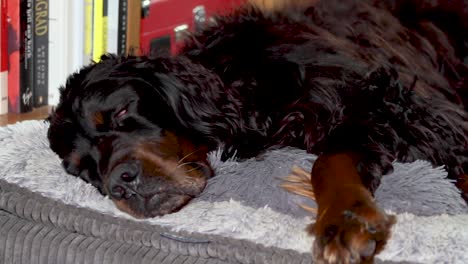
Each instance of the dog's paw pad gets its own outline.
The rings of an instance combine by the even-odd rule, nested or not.
[[[381,251],[389,238],[392,225],[395,223],[395,217],[386,214],[375,206],[371,200],[371,202],[355,204],[348,209],[342,210],[343,208],[337,205],[335,209],[330,208],[324,212],[310,229],[315,236],[315,240],[313,248],[313,254],[317,263],[334,263],[338,264],[365,263],[371,263],[375,255]]]

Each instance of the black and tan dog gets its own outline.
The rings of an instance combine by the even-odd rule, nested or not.
[[[126,57],[104,56],[101,62],[87,66],[69,78],[62,92],[59,104],[50,116],[49,140],[51,148],[62,158],[65,169],[91,183],[103,193],[109,195],[119,208],[137,217],[151,217],[174,212],[203,191],[206,181],[213,173],[207,160],[207,152],[223,146],[225,156],[252,157],[271,147],[284,146],[300,147],[320,156],[312,169],[312,182],[319,208],[317,221],[312,231],[315,235],[314,256],[319,262],[334,263],[370,262],[386,243],[395,217],[387,215],[375,205],[372,196],[382,176],[391,171],[393,161],[429,160],[435,165],[445,165],[451,178],[456,179],[468,172],[468,116],[467,112],[468,66],[462,62],[468,54],[468,17],[466,0],[420,1],[322,0],[294,6],[262,10],[248,5],[218,18],[215,24],[189,37],[183,49],[176,55],[130,56]]]

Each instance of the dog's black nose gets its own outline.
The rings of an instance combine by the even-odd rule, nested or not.
[[[120,164],[113,169],[109,174],[108,187],[109,195],[116,199],[130,199],[136,193],[135,190],[139,180],[139,176],[140,172],[139,167],[136,163],[132,162],[126,162]]]

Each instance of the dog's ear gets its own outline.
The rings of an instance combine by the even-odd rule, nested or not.
[[[72,144],[74,141],[77,131],[76,121],[72,109],[72,104],[75,97],[82,89],[83,84],[86,80],[90,71],[94,68],[96,64],[92,63],[73,74],[68,77],[65,85],[59,88],[60,94],[60,99],[58,105],[54,107],[46,120],[50,123],[48,131],[48,137],[51,149],[55,152],[62,158],[70,153],[73,147]]]
[[[228,129],[225,127],[218,127],[222,124],[226,124],[228,122],[217,122],[222,118],[230,117],[230,113],[236,110],[230,105],[229,101],[221,92],[223,84],[219,77],[214,73],[201,65],[192,62],[188,59],[181,56],[179,57],[168,57],[149,59],[136,63],[135,66],[146,81],[150,81],[157,93],[161,98],[160,102],[166,105],[166,110],[172,113],[164,113],[173,116],[181,127],[196,132],[205,136],[213,135],[217,129]]]
[[[67,79],[65,85],[59,88],[60,92],[60,98],[59,105],[63,103],[66,104],[69,100],[70,102],[69,98],[74,94],[79,92],[86,81],[87,81],[89,73],[95,68],[97,64],[96,63],[92,63],[83,67],[78,71],[70,75]]]

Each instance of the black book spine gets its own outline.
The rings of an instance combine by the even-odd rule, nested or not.
[[[48,104],[48,73],[49,63],[48,59],[49,55],[49,0],[35,0],[34,11],[34,55],[34,67],[35,72],[34,77],[34,106],[37,107],[43,106]]]
[[[127,27],[128,7],[127,0],[119,0],[118,19],[118,39],[117,37],[118,44],[117,51],[119,55],[123,55],[126,54],[127,32]]]
[[[23,56],[20,60],[20,103],[20,112],[27,112],[32,110],[33,106],[33,78],[34,74],[33,65],[33,19],[33,15],[34,9],[33,0],[21,0],[20,4],[21,6],[20,10],[21,10],[20,16],[21,20],[21,27],[24,32],[22,38],[24,50]]]

